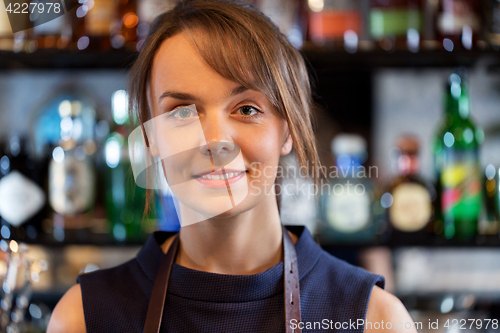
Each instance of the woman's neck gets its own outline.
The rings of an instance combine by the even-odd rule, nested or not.
[[[280,220],[276,202],[272,196],[265,199],[256,207],[251,210],[232,217],[213,219],[194,224],[181,228],[179,248],[175,262],[180,265],[197,270],[223,274],[243,275],[260,273],[282,261],[282,233]],[[166,253],[173,239],[173,235],[162,244],[162,250]],[[289,233],[295,245],[298,238],[295,234]]]

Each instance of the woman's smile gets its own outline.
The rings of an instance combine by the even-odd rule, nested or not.
[[[193,175],[193,178],[199,183],[204,186],[217,188],[224,187],[231,185],[245,178],[246,174],[246,171],[238,171],[230,169],[224,169],[211,172],[205,173],[203,174]]]

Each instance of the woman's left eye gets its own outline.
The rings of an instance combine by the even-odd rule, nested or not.
[[[249,117],[254,116],[262,112],[255,107],[248,105],[246,105],[239,108],[238,111],[240,114],[246,117]]]

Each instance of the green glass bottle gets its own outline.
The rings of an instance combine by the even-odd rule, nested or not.
[[[445,238],[460,241],[472,241],[477,234],[479,217],[482,204],[481,175],[478,150],[480,145],[484,138],[483,131],[473,123],[470,117],[470,105],[464,73],[456,72],[450,75],[445,96],[445,115],[443,124],[441,125],[434,142],[434,150],[435,166],[437,174],[437,184],[439,195],[439,200],[436,219],[436,230],[438,234],[443,234]]]
[[[128,139],[126,126],[129,122],[127,107],[127,93],[122,90],[113,93],[112,106],[113,118],[117,126],[114,131],[110,134],[105,144],[105,159],[107,166],[105,177],[107,214],[110,225],[112,237],[119,242],[129,242],[133,243],[145,241],[147,233],[143,224],[143,215],[145,204],[145,189],[136,186],[133,175],[128,150]]]

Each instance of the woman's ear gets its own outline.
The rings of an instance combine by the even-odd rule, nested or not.
[[[285,155],[289,154],[291,152],[293,145],[293,143],[292,136],[289,134],[286,140],[282,146],[281,148],[280,155],[284,156]]]

